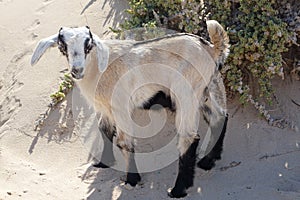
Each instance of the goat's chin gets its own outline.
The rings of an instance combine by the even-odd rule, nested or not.
[[[74,81],[79,81],[83,79],[84,75],[73,75],[72,73],[72,77]]]

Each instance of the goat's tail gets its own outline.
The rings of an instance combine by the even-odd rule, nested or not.
[[[206,22],[208,31],[210,39],[214,46],[213,45],[214,51],[214,59],[220,70],[223,65],[229,53],[229,49],[230,45],[229,44],[229,38],[226,32],[223,28],[217,21],[213,20],[209,20],[207,21]]]

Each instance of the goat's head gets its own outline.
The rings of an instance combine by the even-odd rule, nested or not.
[[[88,27],[71,28],[63,27],[59,31],[59,33],[51,36],[47,38],[41,40],[38,44],[35,50],[31,60],[31,65],[35,65],[48,48],[58,46],[59,50],[66,56],[70,67],[71,67],[71,74],[73,78],[78,79],[83,79],[86,65],[86,59],[90,52],[95,46],[98,63],[98,68],[100,72],[104,72],[107,67],[108,63],[109,51],[108,47],[104,45],[97,35],[93,34]]]

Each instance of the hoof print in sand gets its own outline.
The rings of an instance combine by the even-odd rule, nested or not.
[[[13,96],[11,97],[7,97],[1,102],[0,107],[0,127],[4,125],[12,116],[18,109],[18,108],[22,106],[20,100]]]

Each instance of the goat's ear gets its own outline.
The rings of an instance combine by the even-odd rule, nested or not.
[[[109,48],[104,44],[103,43],[97,35],[93,34],[92,33],[93,37],[93,41],[96,47],[96,51],[98,64],[98,68],[100,72],[104,72],[107,68],[108,67],[109,53]]]
[[[48,48],[53,47],[57,45],[58,35],[58,33],[47,38],[41,40],[38,44],[32,56],[31,61],[31,65],[35,65]]]

